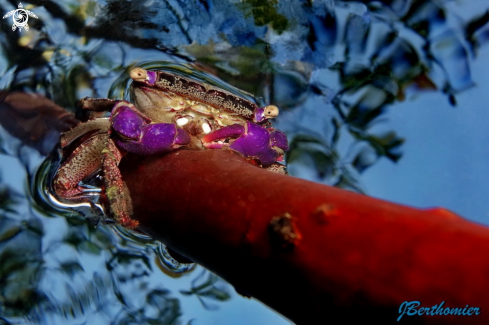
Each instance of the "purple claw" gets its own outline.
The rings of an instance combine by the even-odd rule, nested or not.
[[[269,165],[277,161],[278,156],[277,152],[270,147],[270,135],[267,129],[263,127],[248,121],[247,124],[247,133],[244,134],[230,145],[230,148],[242,154],[246,157],[256,158],[260,160],[261,164],[265,165]]]
[[[174,142],[174,148],[185,145],[189,144],[191,139],[188,133],[182,129],[177,129],[177,135]],[[176,145],[178,146],[175,146]]]
[[[111,116],[112,126],[115,131],[125,137],[136,140],[140,138],[141,134],[141,128],[146,124],[144,120],[137,114],[131,106],[127,105],[117,105],[114,109]]]
[[[182,146],[190,143],[190,137],[183,129],[177,129],[176,125],[168,123],[159,123],[149,124],[130,102],[120,101],[114,108],[111,115],[112,126],[117,135],[122,136],[123,139],[117,138],[115,140],[116,144],[121,148],[129,152],[142,155],[148,155],[168,152]]]
[[[236,124],[222,128],[211,133],[202,139],[205,147],[213,149],[217,149],[229,146],[229,148],[240,153],[247,158],[254,158],[259,160],[262,165],[270,165],[276,162],[281,154],[271,147],[275,146],[281,149],[287,148],[287,140],[284,133],[277,131],[270,132],[267,128],[248,121],[245,129],[242,125]],[[223,140],[226,139],[237,139],[229,143],[217,143],[212,141]]]
[[[129,152],[141,155],[149,155],[168,152],[173,150],[182,145],[187,145],[190,141],[190,137],[185,131],[176,128],[175,124],[163,123],[159,123],[157,124],[150,124],[142,126],[142,135],[139,141],[115,139],[116,144],[121,148]]]

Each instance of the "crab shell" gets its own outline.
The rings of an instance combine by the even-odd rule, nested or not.
[[[177,95],[195,102],[190,102],[192,108],[204,115],[208,114],[211,115],[219,121],[222,114],[226,118],[230,118],[234,117],[234,123],[223,123],[226,125],[231,125],[237,123],[244,124],[246,120],[251,120],[255,123],[264,123],[270,118],[276,117],[279,113],[279,109],[273,105],[269,105],[263,108],[260,108],[252,102],[224,90],[205,83],[199,83],[184,77],[162,71],[150,71],[140,68],[134,68],[129,74],[137,86],[133,86],[131,92],[134,92],[137,88],[146,86],[143,90],[147,92],[154,92],[161,91]],[[139,105],[135,102],[136,106],[140,107],[145,105]],[[184,106],[184,100],[180,101]]]

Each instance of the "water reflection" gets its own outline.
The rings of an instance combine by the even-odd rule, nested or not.
[[[441,92],[452,105],[457,105],[457,95],[474,85],[471,76],[471,61],[489,37],[488,16],[481,8],[471,12],[467,1],[460,9],[448,1],[272,1],[265,3],[254,1],[231,2],[227,1],[75,1],[68,0],[55,2],[35,1],[23,4],[40,18],[29,22],[30,30],[14,33],[6,20],[1,20],[0,47],[0,87],[6,90],[40,94],[83,119],[74,107],[75,100],[85,96],[127,99],[128,70],[137,65],[147,68],[169,67],[168,62],[175,67],[191,67],[195,77],[217,81],[213,75],[257,96],[260,104],[273,103],[284,109],[275,126],[287,132],[291,145],[287,159],[291,174],[357,191],[365,191],[360,174],[384,158],[394,162],[402,158],[402,144],[406,135],[390,130],[376,134],[371,128],[385,118],[386,107],[427,91]],[[222,305],[210,304],[208,300],[226,301],[231,293],[210,273],[201,274],[190,267],[160,258],[165,255],[159,246],[149,239],[105,226],[98,226],[75,213],[50,203],[42,184],[52,165],[40,163],[55,144],[59,131],[72,120],[63,110],[47,114],[34,105],[17,111],[2,99],[0,110],[0,133],[1,175],[18,172],[18,182],[0,185],[0,323],[64,323],[168,324],[202,315],[196,309],[183,313],[182,305],[188,297],[196,298],[202,310]],[[5,13],[17,7],[17,2],[0,0],[0,11]],[[188,271],[193,282],[183,273],[169,278],[168,264],[175,269]],[[44,101],[38,97],[34,104]]]
[[[164,245],[162,243],[158,243],[158,256],[162,266],[171,272],[164,272],[173,276],[180,276],[180,274],[192,271],[195,267],[196,264],[189,261],[180,261],[175,258],[175,252],[170,252],[168,248]]]

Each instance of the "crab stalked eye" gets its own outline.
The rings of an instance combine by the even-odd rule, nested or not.
[[[279,108],[273,105],[269,105],[264,108],[264,116],[267,118],[273,118],[277,116],[278,116],[279,112]]]
[[[146,70],[141,68],[135,68],[130,71],[130,76],[134,81],[143,82],[147,80],[148,79],[148,75]]]

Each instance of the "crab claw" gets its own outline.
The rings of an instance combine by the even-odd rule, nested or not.
[[[122,149],[132,153],[143,155],[148,155],[168,152],[182,146],[190,143],[190,136],[182,129],[177,128],[175,124],[167,123],[148,123],[148,119],[138,112],[132,103],[125,102],[120,102],[113,110],[111,118],[113,129],[119,137],[115,139],[116,144]]]
[[[174,124],[164,123],[159,123],[155,124],[149,124],[142,127],[140,140],[127,140],[115,139],[117,146],[129,152],[141,155],[149,155],[169,152],[190,143],[190,136],[183,130],[177,128]]]
[[[266,128],[248,121],[245,126],[236,124],[217,130],[202,138],[203,143],[206,148],[217,149],[227,147],[241,154],[246,158],[257,159],[262,165],[267,166],[272,164],[279,160],[283,154],[288,148],[286,136],[283,132],[276,130]]]
[[[118,134],[126,138],[136,140],[140,138],[143,126],[149,123],[149,120],[138,114],[136,110],[132,104],[128,102],[119,102],[114,108],[110,119],[112,124],[113,129],[117,131]]]
[[[245,126],[238,124],[234,124],[229,126],[221,128],[209,134],[202,138],[202,141],[205,147],[211,149],[219,149],[229,145],[229,142],[224,141],[231,139],[236,139],[245,134]]]

